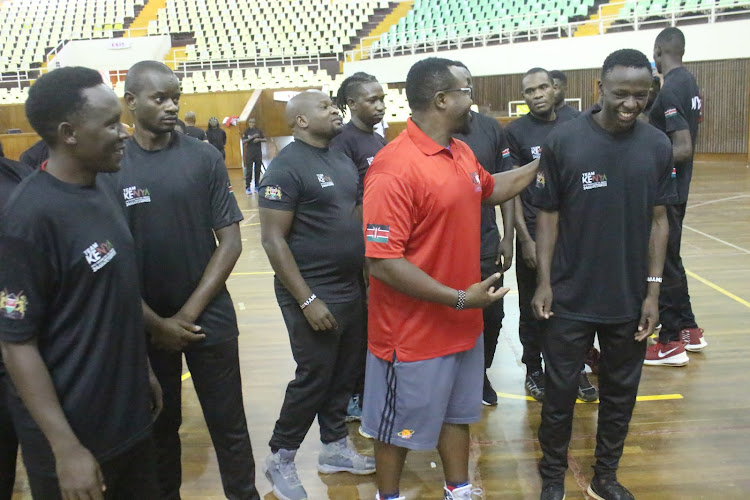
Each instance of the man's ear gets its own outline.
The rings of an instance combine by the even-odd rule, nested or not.
[[[73,146],[77,144],[77,139],[74,125],[68,122],[61,122],[57,128],[57,133],[58,143],[67,144],[65,145]]]

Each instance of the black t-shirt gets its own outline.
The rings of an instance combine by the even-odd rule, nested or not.
[[[33,172],[32,168],[24,164],[13,161],[0,156],[0,211],[9,199],[12,192],[21,181],[26,176]],[[4,373],[4,369],[1,357],[0,360],[0,376]],[[1,400],[0,407],[4,404]]]
[[[206,135],[209,143],[215,147],[218,151],[224,151],[226,143],[226,135],[225,131],[219,128],[211,128],[206,131]]]
[[[245,155],[247,158],[254,157],[252,158],[262,157],[262,142],[257,142],[249,141],[243,145],[245,151]],[[259,138],[264,138],[264,134],[260,129],[256,128],[247,128],[244,132],[242,138],[245,139],[249,137],[256,136]]]
[[[193,126],[185,126],[185,135],[192,137],[201,141],[207,140],[207,136],[205,131],[200,128]]]
[[[241,221],[243,217],[235,199],[224,162],[219,152],[212,146],[175,132],[166,148],[154,151],[143,150],[133,138],[125,140],[125,155],[121,163],[121,171],[111,175],[125,207],[126,216],[135,240],[142,283],[142,292],[145,302],[160,316],[169,317],[177,313],[196,288],[216,248],[214,231]],[[200,345],[214,345],[236,337],[238,333],[235,310],[228,290],[224,286],[194,323],[201,326],[207,338]]]
[[[649,116],[651,124],[663,132],[668,133],[683,130],[689,130],[694,151],[696,143],[702,104],[697,83],[695,78],[685,67],[677,67],[664,76],[664,83],[653,105]],[[675,164],[677,183],[678,203],[686,203],[688,199],[689,189],[692,176],[693,162],[692,154],[690,159]]]
[[[326,148],[317,148],[297,139],[284,148],[271,163],[261,182],[259,193],[259,207],[294,212],[294,218],[287,242],[303,278],[315,294],[327,303],[342,303],[357,300],[360,296],[360,280],[364,259],[364,239],[361,222],[355,211],[357,204],[358,174],[351,160],[343,153]],[[296,301],[276,277],[275,284],[277,299],[280,305],[296,304]]]
[[[365,132],[356,127],[356,125],[350,121],[343,128],[342,132],[333,139],[330,144],[330,149],[342,152],[353,161],[357,169],[359,177],[358,198],[358,204],[362,203],[364,188],[364,178],[376,154],[384,147],[386,143],[384,138],[378,134],[373,132]]]
[[[28,149],[20,156],[19,161],[33,168],[38,168],[49,158],[49,149],[47,145],[43,140],[39,140]]]
[[[587,111],[578,119],[569,121],[557,127],[548,137],[543,147],[534,203],[542,209],[559,212],[559,231],[551,267],[552,309],[556,316],[574,320],[604,323],[622,323],[639,318],[641,305],[647,291],[648,253],[653,207],[675,202],[675,188],[672,176],[672,148],[667,137],[656,129],[638,120],[632,130],[616,135],[608,133],[595,122],[591,111]]]
[[[454,137],[467,143],[483,168],[491,174],[499,173],[512,169],[513,165],[505,133],[500,124],[493,118],[471,111],[470,134],[455,134]],[[481,210],[481,235],[480,258],[497,257],[500,238],[496,218],[496,211],[494,206],[482,205]]]
[[[65,183],[44,171],[36,171],[21,183],[6,205],[0,218],[0,339],[7,342],[23,342],[36,337],[40,353],[50,373],[53,384],[67,419],[79,440],[99,461],[117,455],[147,435],[151,428],[146,342],[138,283],[134,243],[121,210],[110,189],[98,179],[95,186],[84,187]],[[11,398],[11,408],[25,455],[35,457],[25,463],[46,476],[55,473],[55,463],[47,441],[16,395]]]
[[[581,113],[580,111],[572,107],[567,104],[563,104],[560,108],[556,108],[555,113],[560,123],[578,117]]]
[[[546,121],[535,117],[531,112],[518,118],[509,124],[505,130],[508,141],[513,165],[521,166],[525,165],[540,157],[542,153],[542,147],[551,131],[560,124],[570,120],[572,115],[565,117],[557,115],[555,121]],[[538,209],[533,205],[532,200],[536,185],[532,183],[520,193],[520,197],[523,210],[524,220],[531,238],[535,240],[536,220]]]

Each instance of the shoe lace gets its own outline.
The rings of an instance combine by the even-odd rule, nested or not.
[[[279,465],[279,469],[282,476],[291,488],[302,484],[300,480],[296,469],[296,465],[294,461],[280,460]]]

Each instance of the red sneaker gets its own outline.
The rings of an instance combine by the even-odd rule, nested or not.
[[[689,360],[685,350],[685,344],[681,341],[671,341],[666,344],[659,342],[647,348],[646,355],[644,362],[645,365],[660,366],[683,366],[688,364]]]
[[[704,329],[696,327],[695,328],[682,329],[681,334],[681,339],[686,344],[685,347],[686,351],[697,352],[705,348],[708,344],[703,336]]]

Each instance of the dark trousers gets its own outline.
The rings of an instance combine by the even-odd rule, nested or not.
[[[536,288],[536,270],[527,266],[522,257],[521,246],[517,241],[516,248],[516,274],[519,297],[519,336],[523,349],[522,362],[527,366],[527,373],[532,373],[541,369],[542,335],[542,324],[535,318],[531,304]]]
[[[503,298],[491,304],[487,307],[483,309],[484,337],[484,348],[485,370],[490,368],[494,359],[497,344],[504,316]],[[482,281],[495,273],[500,271],[500,266],[496,265],[496,257],[482,258],[480,262],[481,274]],[[502,287],[504,278],[502,275],[495,285],[495,288]]]
[[[269,446],[272,450],[283,449],[294,450],[299,448],[316,416],[320,425],[321,441],[325,443],[333,442],[349,435],[345,423],[346,409],[358,374],[362,367],[360,356],[365,338],[362,300],[352,302],[326,305],[339,324],[338,330],[316,332],[311,327],[297,304],[280,306],[289,335],[292,353],[297,365],[294,379],[287,386],[285,397]]]
[[[681,329],[697,327],[691,306],[686,275],[680,254],[681,246],[682,227],[686,209],[686,203],[676,205],[670,205],[666,207],[669,226],[668,240],[663,275],[663,282],[660,288],[660,295],[659,299],[661,328],[659,335],[660,342],[664,343],[679,340]]]
[[[8,410],[8,404],[6,396],[6,383],[11,383],[6,379],[7,375],[0,370],[0,500],[10,500],[12,496],[14,486],[18,451],[18,442],[11,416]]]
[[[106,487],[104,498],[108,500],[160,500],[156,468],[156,452],[153,438],[149,436],[121,454],[99,463]],[[62,498],[57,477],[38,475],[29,472],[28,477],[32,495],[35,500],[61,500]]]
[[[602,478],[613,477],[617,470],[635,403],[647,342],[636,342],[634,337],[638,324],[637,320],[617,325],[580,322],[557,317],[553,317],[543,323],[543,351],[545,362],[545,394],[538,437],[543,454],[539,468],[544,483],[562,483],[568,465],[567,455],[571,432],[580,371],[586,354],[593,342],[594,334],[598,333],[601,350],[599,381],[599,401],[595,473]]]
[[[245,178],[245,187],[249,188],[254,177],[255,185],[255,189],[258,189],[260,181],[262,162],[262,155],[252,154],[247,157],[245,163],[246,167]]]
[[[243,404],[237,338],[220,344],[195,348],[184,353],[217,457],[225,496],[230,500],[260,499],[255,486],[255,466]],[[153,370],[162,386],[163,394],[163,410],[155,423],[154,430],[157,452],[159,480],[163,500],[175,500],[180,498],[179,491],[182,479],[179,429],[182,421],[181,400],[182,352],[165,351],[151,348],[149,355]]]

